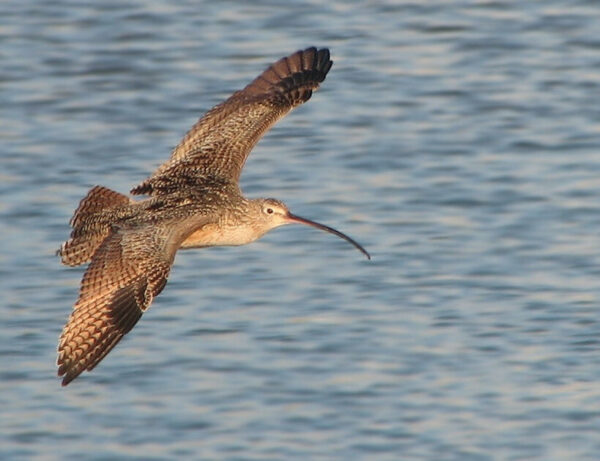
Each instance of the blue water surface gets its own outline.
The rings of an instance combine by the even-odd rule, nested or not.
[[[0,3],[0,235],[0,459],[166,460],[170,459],[261,460],[492,460],[600,460],[600,39],[600,5],[594,1],[502,1],[354,2],[191,1],[9,2]],[[250,246],[180,252],[167,286],[137,326],[98,367],[62,389],[55,369],[57,339],[77,296],[83,269],[62,267],[54,252],[68,236],[70,215],[88,189],[98,183],[125,193],[151,173],[201,114],[250,81],[272,61],[308,45],[330,47],[335,66],[311,101],[280,122],[256,147],[242,176],[242,188],[250,197],[271,196],[284,200],[296,214],[327,223],[353,236],[373,254],[370,262],[341,239],[299,225],[278,229]]]

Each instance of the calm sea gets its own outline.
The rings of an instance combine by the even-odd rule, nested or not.
[[[600,460],[600,4],[595,1],[300,1],[284,3],[269,1],[10,1],[0,3],[0,459],[168,460],[173,459],[254,460]],[[168,286],[125,340],[94,370],[62,389],[56,374],[56,343],[77,295],[83,268],[65,268],[53,253],[69,234],[68,220],[81,197],[96,183],[125,192],[149,175],[202,113],[247,83],[275,59],[310,45],[330,47],[335,64],[321,90],[273,129],[256,148],[246,166],[241,185],[249,196],[271,196],[284,200],[295,213],[337,227],[363,244],[374,256],[371,262],[342,240],[303,226],[280,228],[253,245],[179,253]]]

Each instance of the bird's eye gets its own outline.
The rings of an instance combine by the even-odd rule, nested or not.
[[[274,212],[272,208],[267,208],[266,211],[267,214],[272,214]]]

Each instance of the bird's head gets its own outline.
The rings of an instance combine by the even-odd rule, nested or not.
[[[270,198],[259,199],[254,203],[258,204],[260,211],[259,225],[265,233],[274,228],[289,224],[301,224],[308,225],[333,234],[347,241],[353,245],[370,260],[370,255],[363,247],[350,237],[335,229],[320,223],[292,214],[284,203],[276,199]]]

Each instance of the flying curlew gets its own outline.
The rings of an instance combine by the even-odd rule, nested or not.
[[[295,107],[307,101],[325,78],[332,65],[328,48],[319,50],[313,47],[295,53],[274,63],[246,87],[209,111],[192,127],[172,153],[170,158],[147,179],[130,191],[134,195],[144,194],[150,197],[139,201],[101,186],[93,187],[81,201],[70,222],[72,229],[70,237],[58,251],[64,264],[74,266],[90,262],[81,282],[79,297],[59,339],[57,364],[63,387],[85,370],[92,370],[133,327],[164,287],[178,249],[228,245],[242,245],[255,241],[273,228],[292,223],[306,224],[334,234],[350,242],[370,259],[368,252],[350,237],[330,227],[292,214],[283,202],[270,198],[249,199],[243,196],[238,183],[246,158],[261,136],[278,120]]]

